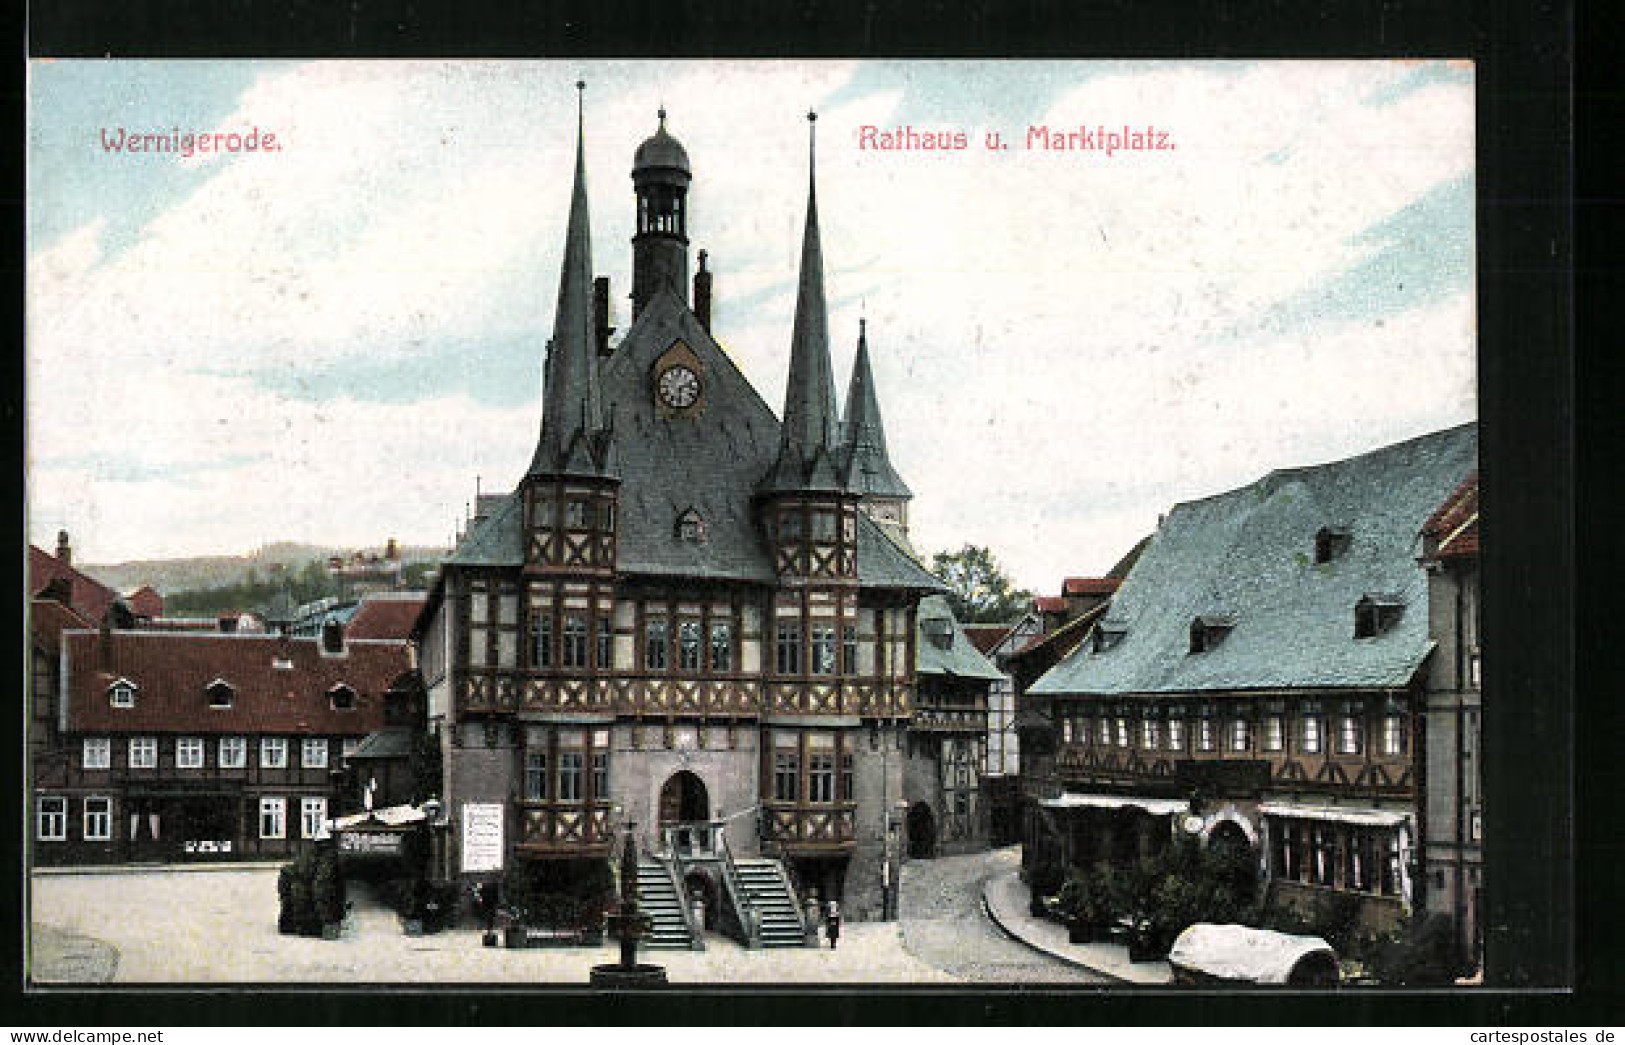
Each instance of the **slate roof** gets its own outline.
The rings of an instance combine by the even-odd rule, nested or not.
[[[1382,688],[1408,685],[1429,651],[1425,574],[1417,562],[1421,530],[1438,505],[1476,467],[1477,428],[1471,423],[1328,464],[1279,470],[1244,488],[1174,507],[1112,599],[1111,616],[1126,622],[1126,636],[1101,654],[1086,643],[1033,685],[1033,694],[1136,694],[1298,688]],[[1398,595],[1408,607],[1389,631],[1371,638],[1354,639],[1354,607],[1365,594],[1378,592]],[[1216,649],[1189,654],[1189,627],[1198,615],[1233,615],[1236,626]],[[1326,564],[1314,563],[1315,534],[1326,525],[1347,527],[1353,539],[1349,550]]]
[[[912,498],[912,493],[890,463],[879,403],[871,367],[866,335],[866,320],[860,319],[860,335],[841,426],[842,451],[845,458],[844,476],[847,488],[858,494],[897,498]]]
[[[347,623],[345,630],[346,637],[352,639],[390,639],[404,641],[409,637],[413,624],[428,598],[424,592],[377,594],[364,597]]]
[[[62,580],[72,585],[69,601],[75,611],[98,623],[120,596],[116,591],[63,562],[55,556],[35,546],[29,545],[29,595],[36,596],[53,581]]]
[[[103,662],[98,631],[71,631],[64,634],[67,651],[67,732],[134,733],[366,735],[383,727],[386,691],[410,667],[408,645],[400,642],[351,642],[344,657],[322,656],[317,640],[263,635],[113,631],[108,659]],[[107,688],[122,676],[139,686],[134,708],[111,708]],[[231,709],[211,709],[204,688],[219,678],[236,688]],[[334,711],[327,692],[342,681],[357,693],[355,710]],[[274,668],[277,657],[292,661],[291,669]]]
[[[758,483],[777,457],[780,429],[771,409],[684,303],[668,288],[657,289],[612,356],[601,365],[600,385],[613,413],[620,468],[617,560],[619,573],[777,583],[767,543],[756,525],[752,506]],[[468,534],[446,562],[451,565],[517,567],[524,563],[522,498],[513,492]],[[863,586],[940,590],[940,582],[915,562],[860,511],[858,521],[858,570]],[[698,416],[661,417],[656,410],[650,383],[653,364],[680,338],[689,346],[704,368],[704,407]],[[707,537],[703,544],[680,540],[676,524],[679,514],[693,508],[706,523]]]
[[[920,676],[940,675],[956,678],[991,681],[1001,681],[1005,676],[976,647],[967,636],[964,629],[954,617],[947,599],[939,594],[921,599],[917,615],[916,658],[916,674]],[[929,635],[929,622],[945,620],[951,625],[953,638],[947,649],[941,648]]]

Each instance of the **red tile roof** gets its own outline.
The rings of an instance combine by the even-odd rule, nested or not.
[[[105,661],[99,632],[66,632],[69,731],[94,733],[163,732],[173,733],[363,735],[383,727],[385,694],[410,667],[408,648],[404,643],[348,642],[344,656],[322,656],[318,640],[265,635],[192,634],[149,631],[112,631]],[[121,676],[138,685],[134,708],[112,708],[107,690]],[[210,709],[204,687],[221,678],[236,689],[231,709]],[[355,711],[333,710],[328,691],[342,681],[357,693]],[[292,662],[291,668],[275,668],[277,658]]]
[[[64,563],[55,556],[31,544],[29,550],[29,595],[36,596],[53,581],[61,579],[71,583],[70,602],[74,609],[94,622],[99,622],[113,602],[120,597],[117,592]]]
[[[146,584],[132,592],[127,596],[126,600],[132,611],[139,617],[153,618],[162,616],[164,607],[163,597],[150,584]]]
[[[979,652],[986,655],[1004,639],[1014,625],[1008,624],[982,624],[978,625],[962,625],[962,630]]]
[[[93,628],[95,624],[69,607],[50,599],[34,599],[30,607],[30,630],[35,643],[47,652],[54,655],[61,650],[61,635],[63,631]]]
[[[364,598],[345,628],[347,637],[353,638],[406,640],[410,636],[412,628],[427,599],[427,593],[373,595]]]
[[[1121,579],[1113,577],[1099,578],[1076,577],[1063,580],[1063,596],[1096,595],[1108,595],[1114,593],[1121,584]]]
[[[1458,558],[1479,555],[1478,520],[1478,474],[1475,469],[1446,499],[1428,520],[1423,529],[1436,558]]]
[[[1063,613],[1067,612],[1067,606],[1064,598],[1056,596],[1036,596],[1033,601],[1034,609],[1041,613]]]

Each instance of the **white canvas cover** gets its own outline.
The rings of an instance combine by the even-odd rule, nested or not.
[[[330,821],[330,830],[348,830],[372,822],[394,827],[427,820],[427,814],[420,808],[409,805],[401,805],[368,812],[363,812],[340,817]]]
[[[1171,965],[1223,979],[1275,985],[1286,984],[1295,966],[1307,956],[1323,951],[1335,963],[1335,951],[1320,937],[1292,935],[1234,924],[1197,923],[1184,930],[1175,941],[1167,958]]]
[[[1064,793],[1058,797],[1041,800],[1045,808],[1061,809],[1086,807],[1111,809],[1136,808],[1154,816],[1170,815],[1189,811],[1189,802],[1184,800],[1107,795],[1094,795],[1070,793]]]

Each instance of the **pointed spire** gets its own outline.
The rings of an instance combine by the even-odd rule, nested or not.
[[[845,415],[842,424],[842,445],[845,482],[852,493],[894,498],[911,498],[911,492],[890,463],[866,337],[866,317],[861,321],[857,350],[846,399]]]
[[[593,278],[584,151],[584,82],[578,81],[578,128],[575,169],[553,333],[544,365],[544,405],[541,433],[528,474],[604,474],[607,451],[607,429],[599,383],[593,324]]]
[[[805,226],[779,457],[764,486],[780,491],[839,488],[831,457],[838,448],[838,417],[835,405],[835,386],[829,350],[822,256],[816,204],[815,149],[816,113],[809,112],[809,187]]]

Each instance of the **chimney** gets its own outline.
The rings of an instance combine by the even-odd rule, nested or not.
[[[709,333],[711,329],[712,276],[706,267],[708,252],[702,249],[698,253],[699,268],[693,279],[693,296],[694,306],[693,310],[701,325]]]
[[[67,530],[60,530],[57,536],[56,558],[66,567],[72,567],[72,553],[69,536]]]
[[[101,671],[109,673],[112,669],[112,624],[111,613],[103,615],[100,623],[97,647],[98,659],[98,665]]]
[[[609,276],[595,277],[593,303],[594,331],[597,354],[601,357],[609,357],[612,353],[609,344],[609,338],[616,328],[609,326],[610,314],[609,294],[610,286]]]
[[[387,542],[384,556],[386,561],[394,561],[399,559],[399,550],[396,538],[390,538]]]

